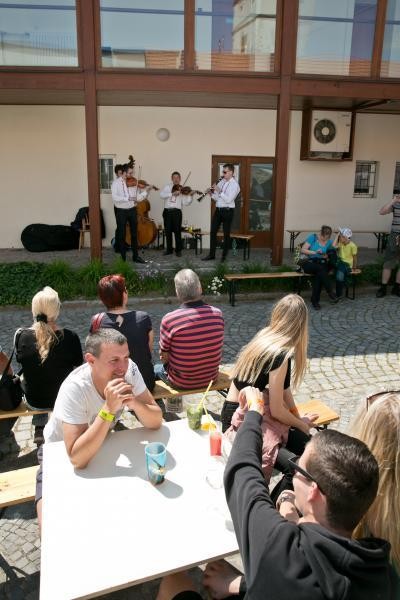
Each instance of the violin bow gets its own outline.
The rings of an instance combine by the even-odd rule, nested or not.
[[[184,187],[191,175],[191,171],[189,171],[186,178],[185,179],[182,185],[182,187]]]

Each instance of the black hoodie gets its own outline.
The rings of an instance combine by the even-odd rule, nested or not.
[[[374,538],[355,540],[337,535],[318,524],[308,523],[297,525],[281,517],[271,501],[261,468],[262,437],[261,428],[261,417],[256,411],[249,411],[236,437],[225,472],[225,492],[232,517],[244,567],[247,590],[246,599],[255,600],[395,600],[390,591],[389,556],[390,545],[385,541]]]

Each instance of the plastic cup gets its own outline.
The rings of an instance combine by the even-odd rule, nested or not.
[[[154,442],[146,445],[145,450],[146,464],[149,481],[154,485],[157,485],[163,482],[165,477],[166,467],[165,469],[167,455],[165,445],[159,442]]]
[[[215,428],[210,428],[209,431],[210,455],[213,456],[222,456],[222,430],[221,432],[222,424],[218,421]]]
[[[201,427],[201,419],[203,411],[203,406],[201,402],[197,399],[186,399],[185,402],[186,409],[188,422],[189,427],[193,430],[199,430]]]

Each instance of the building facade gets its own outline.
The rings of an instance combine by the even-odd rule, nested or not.
[[[279,264],[289,240],[286,229],[313,230],[326,222],[334,227],[346,225],[361,231],[386,230],[391,217],[379,217],[378,210],[400,187],[400,0],[111,0],[53,0],[43,4],[32,0],[0,2],[0,165],[0,204],[8,219],[1,219],[0,247],[19,247],[21,230],[30,223],[69,224],[80,206],[90,205],[92,257],[101,257],[100,207],[106,220],[106,245],[114,235],[115,221],[109,189],[115,163],[127,162],[129,153],[136,158],[136,173],[159,188],[169,181],[171,171],[178,169],[194,189],[205,190],[218,178],[223,162],[234,162],[242,191],[236,207],[234,230],[255,235],[254,246],[272,248],[273,263]],[[208,232],[212,207],[208,198],[185,209],[184,221]],[[150,194],[151,218],[161,224],[162,203],[156,191]],[[358,234],[357,243],[373,247],[375,240],[371,234]]]

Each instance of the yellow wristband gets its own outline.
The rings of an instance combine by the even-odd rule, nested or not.
[[[105,421],[109,422],[113,422],[115,419],[115,415],[112,414],[103,409],[101,409],[98,414],[99,417]]]

